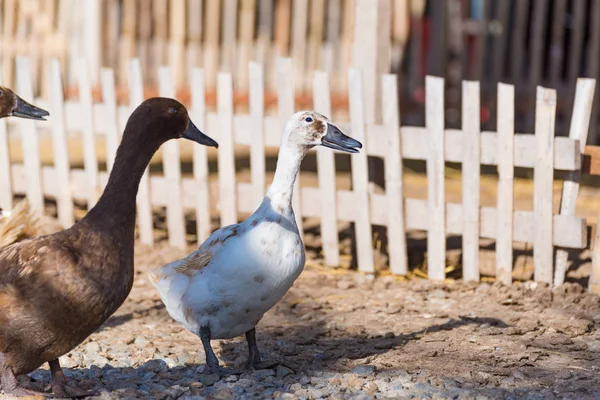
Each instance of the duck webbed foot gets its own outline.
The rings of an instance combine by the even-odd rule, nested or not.
[[[202,372],[204,374],[218,374],[219,376],[238,375],[244,372],[240,369],[235,369],[223,368],[219,366],[219,362],[214,352],[210,343],[211,338],[210,327],[200,327],[200,336],[204,349],[206,356],[206,364]]]
[[[10,366],[6,365],[4,354],[0,353],[0,386],[4,392],[6,394],[19,397],[31,396],[35,396],[52,397],[52,395],[48,393],[40,392],[20,387],[19,383]]]
[[[245,368],[258,370],[263,369],[269,369],[273,368],[279,364],[277,361],[270,360],[262,361],[260,355],[257,344],[256,337],[256,331],[254,327],[245,334],[248,345],[249,353],[249,357]]]
[[[51,373],[51,384],[52,390],[56,398],[80,398],[92,396],[99,394],[95,391],[84,390],[72,387],[66,384],[66,379],[58,360],[58,358],[49,362]]]

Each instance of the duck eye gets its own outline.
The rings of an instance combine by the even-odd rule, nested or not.
[[[313,118],[311,117],[306,117],[305,120],[305,122],[309,123],[313,122]]]
[[[177,112],[177,108],[175,107],[170,107],[168,111],[171,114],[175,114]]]

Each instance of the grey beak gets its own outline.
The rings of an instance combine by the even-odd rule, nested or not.
[[[12,116],[17,117],[36,120],[45,120],[44,117],[49,116],[49,112],[40,108],[34,106],[15,95],[16,99],[16,105],[11,114]]]
[[[362,148],[362,144],[358,141],[346,135],[342,132],[334,125],[327,123],[327,131],[326,135],[322,139],[322,145],[333,149],[351,153],[358,153],[360,148]]]
[[[218,143],[214,140],[203,133],[195,126],[191,120],[189,120],[188,127],[184,132],[182,137],[186,139],[194,141],[200,144],[213,147],[218,148]]]

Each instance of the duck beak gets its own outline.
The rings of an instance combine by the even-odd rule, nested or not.
[[[333,149],[342,151],[350,153],[358,153],[360,148],[362,148],[362,144],[358,141],[346,135],[342,132],[334,125],[327,123],[327,131],[326,135],[322,137],[322,145]]]
[[[213,147],[218,148],[218,143],[203,133],[195,126],[191,120],[189,120],[188,127],[184,132],[182,137],[186,139],[194,141],[200,144]]]
[[[19,97],[15,95],[16,101],[16,105],[11,114],[12,116],[21,118],[37,120],[41,120],[45,121],[44,117],[49,116],[49,112],[40,108],[34,106],[25,101]]]

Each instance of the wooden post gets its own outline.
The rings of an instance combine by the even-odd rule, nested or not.
[[[219,142],[218,157],[219,183],[220,190],[219,205],[221,217],[221,226],[224,226],[238,223],[237,190],[235,167],[233,125],[233,97],[232,78],[230,73],[218,73],[218,110],[221,133]]]
[[[554,145],[556,101],[556,90],[546,89],[538,86],[537,91],[535,122],[535,132],[537,152],[537,157],[534,169],[534,219],[535,223],[534,246],[534,280],[551,284],[553,275],[553,199],[554,155]]]

